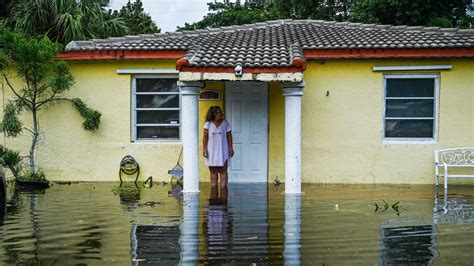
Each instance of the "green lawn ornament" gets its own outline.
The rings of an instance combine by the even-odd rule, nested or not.
[[[126,174],[127,175],[132,175],[136,174],[135,183],[136,187],[137,185],[137,181],[139,176],[140,170],[138,162],[131,156],[130,155],[126,155],[121,161],[120,166],[119,176],[120,180],[120,188],[122,185],[122,173]]]
[[[182,185],[183,183],[183,167],[179,164],[182,155],[183,149],[181,149],[180,155],[179,155],[177,163],[172,169],[168,171],[168,175],[169,173],[172,177],[171,178],[171,184],[178,184]]]

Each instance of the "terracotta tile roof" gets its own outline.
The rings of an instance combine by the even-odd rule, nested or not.
[[[66,48],[66,52],[79,51],[177,50],[187,50],[182,64],[193,67],[234,67],[237,63],[247,67],[289,67],[304,63],[303,50],[354,49],[432,49],[455,48],[474,48],[474,30],[413,26],[397,26],[324,21],[306,20],[280,20],[252,24],[194,31],[132,36],[118,38],[96,39],[89,41],[77,41],[69,43]]]

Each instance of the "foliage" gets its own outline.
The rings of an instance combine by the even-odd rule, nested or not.
[[[178,31],[201,29],[209,27],[213,28],[234,25],[239,25],[265,21],[279,18],[277,14],[269,5],[260,3],[251,3],[247,2],[243,4],[239,3],[241,2],[231,3],[212,2],[207,4],[210,12],[200,21],[191,24],[185,23],[185,27],[178,27]]]
[[[0,29],[1,31],[3,27],[5,27],[7,22],[6,19],[9,13],[10,4],[11,0],[0,0]]]
[[[303,19],[338,20],[336,21],[341,21],[346,19],[348,15],[348,11],[350,7],[350,0],[274,0],[274,7],[277,11],[280,18]]]
[[[17,137],[22,131],[22,124],[18,117],[20,110],[15,103],[10,101],[4,108],[3,120],[0,124],[0,132],[4,132],[8,137]]]
[[[260,1],[254,2],[246,1],[243,5],[239,2],[233,3],[226,3],[212,2],[208,4],[210,12],[200,21],[190,24],[186,23],[184,27],[178,27],[178,30],[187,30],[202,29],[208,27],[221,27],[225,26],[246,24],[278,19],[313,19],[336,20],[344,20],[348,15],[348,10],[350,6],[350,0],[276,0],[274,1]]]
[[[88,131],[96,131],[100,125],[101,114],[87,106],[82,100],[75,98],[71,99],[61,96],[73,86],[74,79],[66,63],[55,59],[60,46],[51,42],[47,36],[36,38],[29,38],[17,33],[6,31],[0,37],[0,46],[3,45],[3,49],[0,53],[0,70],[7,86],[12,92],[14,96],[5,107],[0,125],[0,130],[10,137],[15,137],[21,134],[23,128],[32,134],[32,142],[29,155],[30,172],[32,176],[38,174],[35,158],[35,153],[40,135],[39,128],[38,113],[51,105],[61,102],[71,102],[84,119],[83,128]],[[24,112],[31,114],[33,127],[29,128],[23,126],[19,116]],[[19,79],[23,81],[23,85],[19,88],[12,85],[9,70],[15,70]]]
[[[463,21],[468,21],[466,13],[468,5],[471,1],[467,0],[443,0],[439,1],[425,0],[356,0],[350,11],[350,20],[355,22],[372,23],[399,25],[431,25],[452,27],[452,26],[465,28],[470,26]]]
[[[416,25],[467,28],[474,24],[473,18],[469,17],[466,13],[470,0],[441,0],[437,1],[429,0],[275,0],[273,1],[246,1],[242,5],[239,0],[235,3],[223,2],[225,3],[215,2],[208,3],[209,13],[200,21],[190,24],[186,23],[184,27],[178,27],[178,30],[192,30],[210,27],[219,27],[245,24],[277,19],[305,19],[326,20],[345,21],[349,20],[355,22],[400,25]]]
[[[119,195],[120,197],[127,198],[134,198],[140,195],[140,189],[138,186],[132,185],[125,185],[123,186],[118,186],[120,187],[114,186],[112,190],[112,191],[115,195]]]
[[[84,119],[82,126],[84,130],[93,132],[98,130],[100,126],[101,118],[101,113],[96,110],[92,109],[85,104],[82,100],[78,98],[73,98],[72,101],[76,109],[81,115]]]
[[[141,0],[136,0],[134,3],[129,0],[127,4],[122,7],[120,11],[108,12],[113,17],[118,17],[124,20],[125,23],[128,28],[127,34],[132,35],[158,33],[161,31],[160,30],[149,15],[144,11],[143,4]]]
[[[375,205],[374,203],[375,209],[374,211],[375,213],[380,212],[384,212],[390,208],[390,207],[395,211],[397,215],[400,215],[400,210],[403,209],[406,211],[406,209],[400,205],[400,203],[398,200],[397,202],[393,204],[389,204],[386,200],[382,200],[384,204],[379,206],[375,201]],[[382,208],[383,206],[383,210]]]
[[[430,20],[427,24],[427,26],[439,27],[448,28],[452,28],[453,26],[452,22],[448,19],[446,18],[442,18],[438,17]]]
[[[20,176],[21,167],[22,159],[19,153],[19,152],[11,150],[1,145],[0,146],[0,165],[7,168],[11,171],[15,178],[19,178]]]
[[[44,172],[40,171],[39,171],[35,173],[27,172],[26,174],[22,175],[17,179],[20,179],[21,181],[34,182],[47,182]]]
[[[10,22],[14,29],[28,36],[36,36],[45,34],[52,40],[65,44],[73,40],[85,40],[95,38],[103,38],[113,36],[122,36],[128,33],[128,29],[122,18],[109,16],[105,8],[108,4],[109,0],[37,0],[33,1],[29,0],[14,0],[11,6],[11,10],[9,18]]]

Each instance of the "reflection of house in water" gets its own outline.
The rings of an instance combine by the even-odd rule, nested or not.
[[[436,257],[438,257],[438,253],[436,250],[436,229],[434,225],[419,225],[417,226],[407,226],[384,228],[381,229],[381,255],[380,260],[382,265],[412,264],[431,265]]]
[[[180,230],[179,225],[164,226],[160,225],[135,225],[132,226],[131,235],[131,247],[132,249],[131,254],[133,263],[138,265],[142,260],[148,264],[173,265],[179,264],[180,260],[180,245],[179,241],[180,237]]]
[[[170,265],[183,264],[249,264],[272,264],[270,251],[268,215],[268,196],[266,183],[250,185],[243,184],[229,184],[229,189],[221,188],[217,190],[212,189],[208,198],[206,193],[200,194],[207,198],[205,203],[200,209],[200,195],[195,193],[183,194],[183,212],[181,225],[133,225],[131,231],[131,256],[134,264]],[[289,224],[285,221],[285,252],[285,260],[292,261],[291,265],[299,263],[300,200],[289,200],[285,208],[285,218],[288,218]],[[276,261],[282,261],[280,256]],[[287,235],[290,239],[286,241]]]
[[[431,225],[417,225],[415,220],[406,219],[400,218],[389,222],[392,224],[396,223],[398,225],[381,229],[381,264],[432,264],[439,254],[443,254],[443,250],[447,248],[446,244],[446,238],[456,238],[459,244],[470,237],[464,234],[459,234],[453,233],[453,228],[463,224],[474,224],[474,201],[472,196],[464,196],[458,195],[449,197],[446,189],[443,196],[436,191],[434,200],[433,221]],[[471,250],[470,246],[467,250]]]

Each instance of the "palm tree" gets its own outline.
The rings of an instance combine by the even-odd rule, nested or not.
[[[126,35],[129,30],[123,19],[119,17],[110,16],[105,8],[108,4],[109,0],[17,0],[12,4],[10,19],[16,30],[30,36],[36,36],[46,33],[51,40],[66,44],[73,40],[85,40],[95,38],[101,38]]]

